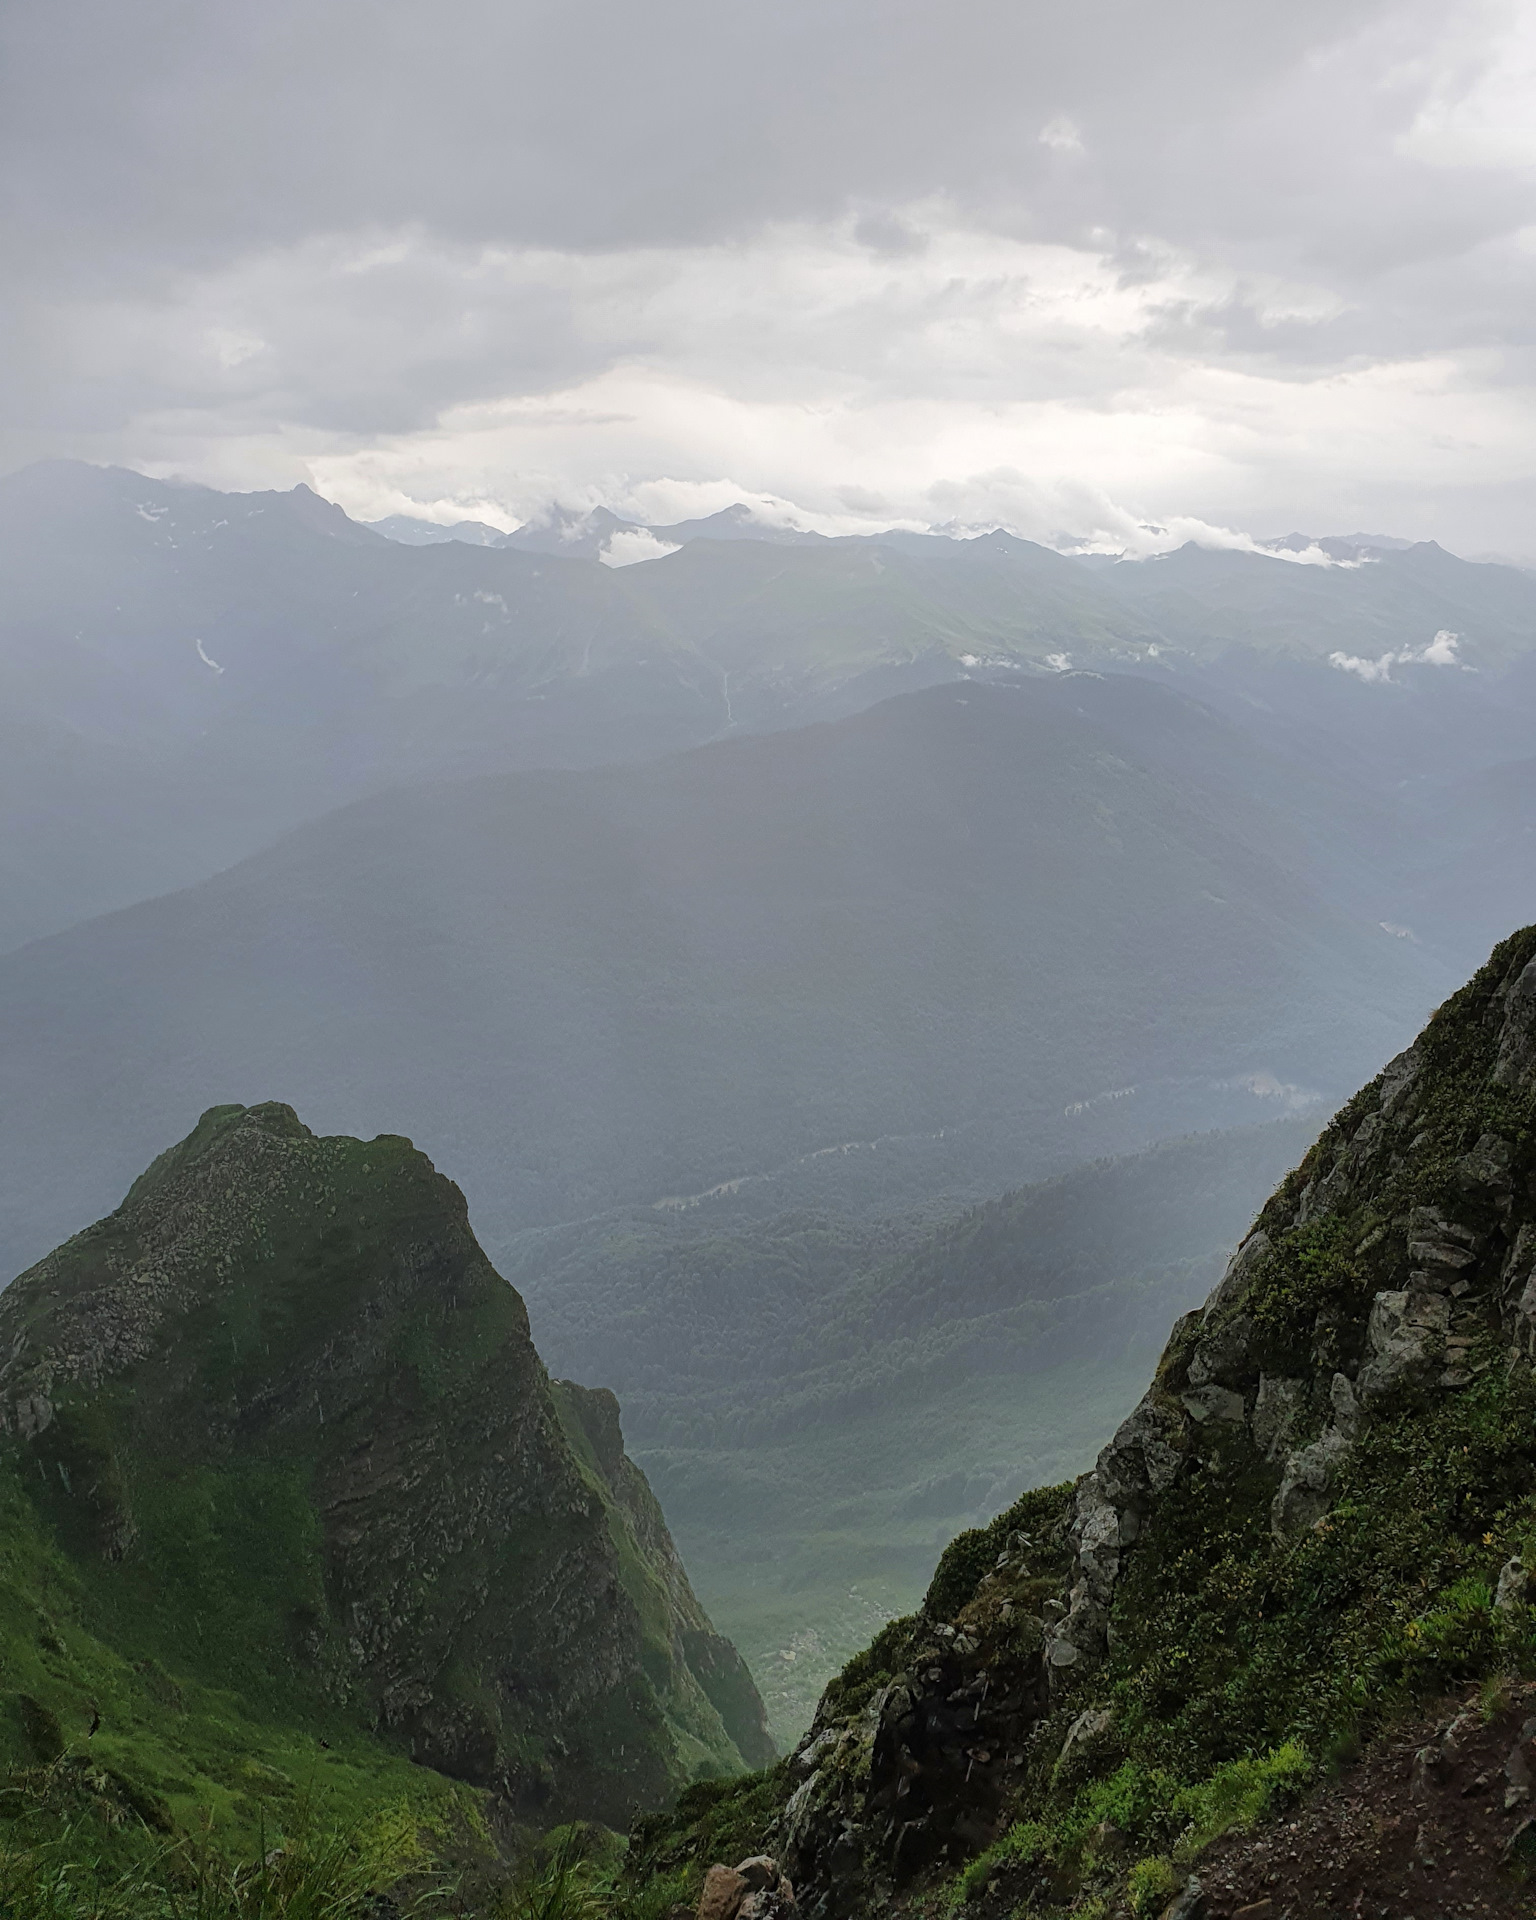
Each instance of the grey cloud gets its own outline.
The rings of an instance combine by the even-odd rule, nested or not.
[[[1371,88],[1412,10],[1385,0],[1299,0],[1290,8],[1185,0],[1172,10],[1099,0],[1070,9],[984,0],[949,8],[849,0],[833,9],[798,0],[774,6],[671,0],[652,7],[460,0],[428,8],[398,0],[267,0],[263,3],[83,0],[63,14],[47,0],[11,0],[0,46],[8,82],[0,113],[13,219],[36,246],[73,257],[78,271],[113,273],[154,256],[196,266],[312,233],[416,222],[447,236],[563,246],[668,244],[730,235],[763,218],[829,217],[859,198],[878,211],[936,191],[1047,233],[1089,222],[1150,224],[1173,237],[1287,219],[1288,202],[1336,197],[1343,212],[1359,182],[1350,147],[1377,156],[1381,134],[1413,111],[1412,93]],[[1067,118],[1080,130],[1086,154],[1069,158],[1041,141],[1041,127]],[[1334,77],[1318,50],[1341,44],[1361,51]],[[1270,188],[1259,207],[1242,196],[1260,180]]]
[[[1529,383],[1528,167],[1436,164],[1415,131],[1424,113],[1487,75],[1498,10],[1417,0],[1174,0],[1176,4],[881,0],[558,4],[558,0],[263,0],[261,7],[227,0],[12,0],[0,15],[0,244],[5,246],[4,460],[61,450],[236,473],[246,458],[293,464],[434,431],[454,412],[522,402],[604,433],[627,415],[582,387],[631,366],[744,406],[785,408],[1032,405],[1111,410],[1182,365],[1308,382],[1324,374],[1431,355],[1476,357],[1481,381],[1513,388]],[[1123,320],[1045,325],[1027,272],[968,259],[939,276],[956,233],[1075,249],[1086,264],[1108,258],[1128,295],[1158,294]],[[785,302],[768,266],[816,243],[827,248],[827,298]],[[573,497],[636,479],[634,445],[552,476]],[[916,497],[854,468],[823,475],[826,500]],[[1284,503],[1222,455],[1234,498]],[[654,472],[710,479],[653,437]],[[796,479],[783,462],[735,476],[760,492]],[[964,468],[928,479],[977,497]],[[839,244],[863,258],[864,281],[833,257]],[[743,291],[743,249],[764,269]]]

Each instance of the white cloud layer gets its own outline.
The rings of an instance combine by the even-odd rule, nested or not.
[[[746,501],[829,531],[953,522],[1143,553],[1192,537],[1234,546],[1358,526],[1529,555],[1536,490],[1536,378],[1528,327],[1536,259],[1536,0],[1302,0],[1281,12],[1251,0],[1182,0],[1155,12],[1118,0],[1053,10],[974,0],[941,11],[905,0],[747,10],[688,0],[570,10],[547,0],[349,0],[329,9],[273,0],[263,7],[13,3],[0,18],[0,177],[6,178],[0,460],[66,452],[236,485],[310,483],[367,519],[413,511],[511,524],[561,500],[661,522]]]
[[[646,527],[620,530],[611,535],[598,555],[602,563],[613,568],[628,566],[660,558],[680,550],[679,544],[662,541]]]
[[[1367,684],[1385,684],[1391,681],[1391,669],[1395,666],[1421,664],[1439,667],[1455,667],[1468,672],[1475,671],[1459,659],[1460,635],[1442,628],[1422,649],[1387,652],[1373,659],[1334,651],[1329,656],[1329,664],[1339,670],[1354,675]],[[1397,928],[1387,927],[1387,931],[1398,932]]]

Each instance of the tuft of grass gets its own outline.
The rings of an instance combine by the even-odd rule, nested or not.
[[[572,1824],[558,1830],[535,1849],[513,1881],[493,1906],[494,1920],[602,1920],[611,1910],[606,1879],[597,1868],[591,1836],[582,1825]]]
[[[1224,1833],[1249,1830],[1276,1806],[1300,1792],[1314,1774],[1314,1767],[1304,1748],[1294,1740],[1285,1742],[1264,1756],[1238,1759],[1218,1767],[1204,1782],[1179,1794],[1175,1801],[1175,1811],[1188,1817],[1189,1823],[1177,1844],[1176,1855],[1187,1862]]]
[[[996,1842],[967,1866],[957,1879],[955,1904],[981,1897],[991,1879],[1001,1870],[1032,1865],[1049,1853],[1051,1833],[1043,1823],[1031,1820],[1016,1823]]]
[[[1142,1860],[1133,1867],[1127,1879],[1127,1896],[1132,1912],[1141,1920],[1147,1920],[1161,1912],[1178,1891],[1180,1882],[1174,1867],[1166,1858],[1154,1856]]]
[[[164,1842],[127,1869],[115,1867],[92,1848],[89,1828],[74,1825],[48,1838],[28,1842],[13,1829],[0,1844],[0,1912],[9,1920],[369,1920],[386,1892],[400,1920],[417,1920],[445,1889],[425,1876],[432,1863],[421,1833],[405,1808],[384,1809],[363,1826],[327,1827],[302,1815],[287,1831],[248,1859],[222,1853],[209,1832]]]

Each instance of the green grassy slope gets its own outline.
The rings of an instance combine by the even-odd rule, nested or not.
[[[169,1832],[206,1815],[235,1847],[306,1795],[349,1815],[398,1799],[468,1814],[482,1788],[509,1814],[549,1821],[575,1812],[615,1823],[691,1778],[740,1770],[741,1756],[709,1692],[713,1686],[755,1759],[763,1757],[761,1711],[733,1660],[693,1598],[660,1520],[642,1534],[534,1354],[522,1304],[474,1244],[460,1195],[403,1139],[317,1139],[284,1107],[217,1109],[137,1182],[120,1210],[25,1274],[0,1299],[0,1680],[12,1702],[3,1724],[13,1766],[49,1759],[59,1742],[106,1777],[105,1793]],[[631,1504],[649,1490],[620,1452]]]

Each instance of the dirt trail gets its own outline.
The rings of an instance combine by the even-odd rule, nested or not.
[[[1410,1920],[1533,1920],[1536,1902],[1536,1685],[1515,1689],[1509,1705],[1485,1725],[1475,1694],[1445,1703],[1434,1717],[1400,1727],[1286,1818],[1253,1834],[1218,1843],[1198,1866],[1208,1920]]]

